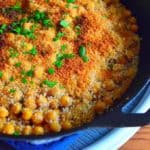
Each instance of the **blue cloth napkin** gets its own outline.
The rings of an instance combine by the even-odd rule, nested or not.
[[[0,146],[0,150],[19,150],[78,150],[82,149],[87,146],[91,144],[99,138],[104,136],[106,133],[110,131],[110,129],[104,128],[98,128],[96,129],[89,129],[82,131],[80,131],[76,133],[66,137],[61,138],[61,139],[44,144],[34,145],[36,144],[26,142],[8,141],[2,141],[6,143],[12,147],[10,147],[6,149],[6,145],[2,146]],[[2,145],[1,143],[0,145]]]

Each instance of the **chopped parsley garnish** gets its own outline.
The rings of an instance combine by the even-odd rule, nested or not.
[[[0,34],[3,34],[6,29],[7,29],[7,25],[6,24],[2,24],[0,27]]]
[[[17,62],[14,66],[16,67],[20,67],[21,66],[21,62]]]
[[[56,62],[54,63],[57,68],[61,68],[63,65],[63,61],[56,60],[58,61],[54,61]]]
[[[27,83],[27,79],[26,78],[22,78],[22,83],[26,84]]]
[[[18,131],[16,131],[12,134],[15,136],[19,136],[20,134],[20,132]]]
[[[43,83],[43,84],[49,86],[47,87],[52,88],[57,85],[57,82],[55,81],[44,80]]]
[[[22,9],[21,4],[20,3],[16,3],[14,6],[10,7],[10,9],[16,11],[20,11],[21,13]]]
[[[35,37],[34,33],[34,29],[32,28],[31,30],[27,29],[24,28],[23,25],[24,24],[26,20],[22,19],[21,20],[17,22],[13,22],[10,26],[12,27],[10,27],[10,31],[16,34],[25,35],[23,36],[27,37],[31,39],[34,39]]]
[[[69,26],[69,22],[65,20],[61,20],[60,23],[61,26],[65,28]]]
[[[64,51],[67,49],[67,45],[65,44],[64,43],[61,47],[61,50]]]
[[[50,18],[48,18],[48,16],[45,12],[41,12],[38,10],[37,10],[32,14],[34,15],[30,18],[32,19],[36,22],[38,23],[42,23],[44,25],[42,26],[49,27],[53,27],[54,25],[54,24]]]
[[[16,89],[10,89],[9,92],[11,93],[15,93],[16,91]]]
[[[58,32],[56,36],[53,40],[53,41],[57,41],[61,39],[63,37],[64,37],[65,34],[62,32]]]
[[[1,72],[0,70],[0,78],[2,78],[3,74],[2,70]]]
[[[9,50],[9,57],[14,58],[19,56],[19,54],[15,49],[11,48]]]
[[[38,52],[36,48],[34,46],[32,49],[24,53],[26,54],[30,54],[34,56],[38,54]]]
[[[73,54],[69,54],[65,53],[67,54],[61,54],[57,55],[57,60],[61,60],[59,61],[66,59],[71,59],[75,57],[75,55]]]
[[[34,71],[35,70],[31,69],[24,74],[29,77],[33,77],[34,73]]]
[[[46,3],[50,2],[48,1],[50,0],[45,0]]]
[[[84,46],[80,46],[79,51],[79,55],[80,57],[84,57],[86,54],[86,48]]]
[[[68,4],[69,3],[74,3],[76,1],[74,0],[66,0]]]
[[[76,27],[75,25],[75,30],[77,35],[80,35],[81,33],[81,28],[78,24]]]
[[[85,46],[81,45],[79,48],[79,55],[82,59],[84,62],[88,62],[89,60],[89,59],[86,54],[86,50]]]
[[[9,80],[12,82],[15,80],[13,76],[11,76]]]
[[[48,71],[49,74],[52,75],[55,73],[55,69],[53,68],[49,68]]]
[[[10,81],[12,81],[10,82],[14,81],[14,77],[12,75],[9,80]]]
[[[86,56],[83,56],[82,59],[84,62],[88,62],[89,60],[90,59]]]
[[[75,55],[74,54],[70,54],[64,53],[66,54],[57,54],[57,57],[55,63],[54,63],[57,68],[61,68],[63,65],[63,60],[67,59],[71,59],[75,57]]]
[[[34,69],[32,67],[30,70],[26,71],[22,70],[21,73],[24,77],[33,77],[34,73]]]

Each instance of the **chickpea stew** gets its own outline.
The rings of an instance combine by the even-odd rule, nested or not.
[[[16,135],[41,135],[52,132],[59,132],[63,130],[68,130],[82,125],[91,121],[96,114],[101,114],[112,105],[115,100],[119,99],[129,86],[136,74],[137,70],[139,54],[140,39],[137,33],[138,28],[135,17],[132,16],[131,12],[122,5],[119,0],[25,0],[5,0],[0,2],[0,132],[5,134]]]

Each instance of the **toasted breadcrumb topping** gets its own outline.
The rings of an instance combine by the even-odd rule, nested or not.
[[[84,124],[91,121],[96,115],[103,112],[111,106],[115,100],[119,99],[129,86],[135,76],[137,71],[140,43],[140,39],[137,33],[138,29],[136,19],[132,16],[131,12],[122,5],[119,0],[57,0],[4,0],[0,1],[0,132],[7,134],[12,134],[16,136],[21,134],[28,135],[32,134],[39,135],[51,132],[59,132],[62,130],[68,130]]]

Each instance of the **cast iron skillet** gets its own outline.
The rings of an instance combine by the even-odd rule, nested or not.
[[[137,17],[139,26],[140,28],[139,33],[142,39],[141,44],[141,49],[140,60],[139,71],[135,79],[130,87],[126,93],[122,98],[122,100],[117,102],[114,106],[114,107],[110,109],[105,113],[102,115],[96,117],[92,122],[81,127],[69,131],[65,131],[58,133],[52,133],[40,136],[14,136],[4,135],[0,134],[0,139],[12,140],[27,141],[41,140],[55,138],[65,135],[70,134],[76,131],[86,129],[90,127],[116,127],[137,126],[142,126],[150,123],[150,111],[144,114],[128,114],[122,113],[122,108],[133,98],[142,90],[142,92],[140,92],[141,98],[144,93],[149,86],[150,88],[150,8],[150,1],[148,0],[122,0],[122,1],[128,8],[132,10],[133,14]],[[126,97],[130,97],[127,101]],[[140,102],[140,98],[138,96],[139,100]]]

